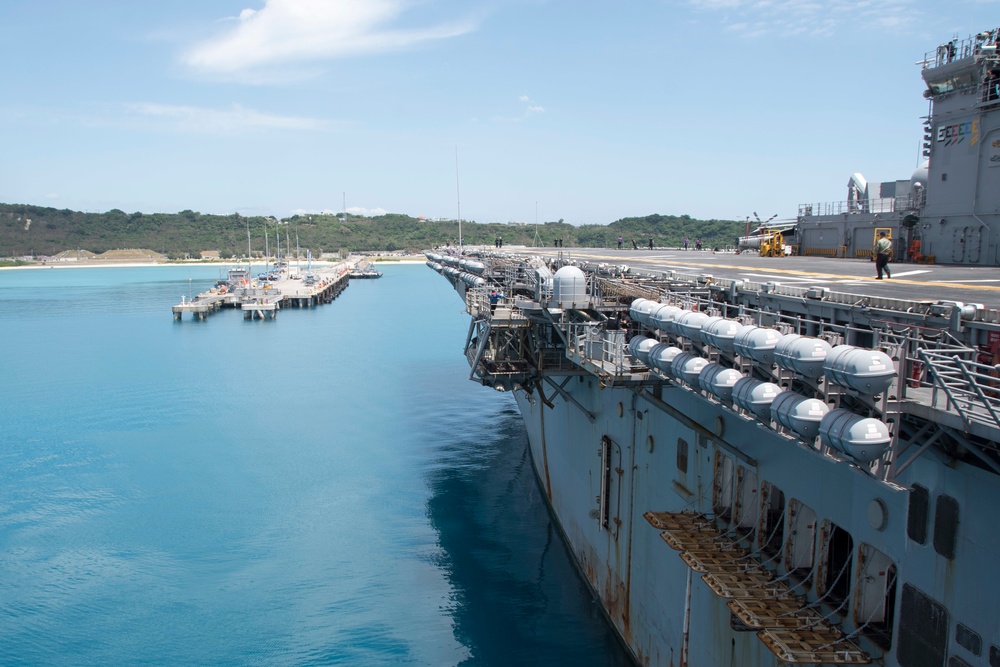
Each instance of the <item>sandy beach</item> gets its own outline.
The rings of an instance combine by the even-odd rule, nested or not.
[[[194,262],[188,263],[162,262],[120,262],[84,261],[73,261],[71,262],[39,262],[19,265],[17,266],[0,266],[0,271],[7,270],[13,270],[58,269],[87,268],[112,268],[135,267],[145,267],[164,266],[176,264],[195,264]]]

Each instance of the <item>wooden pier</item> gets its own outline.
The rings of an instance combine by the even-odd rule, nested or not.
[[[286,307],[307,308],[333,301],[349,284],[350,274],[356,263],[348,261],[313,269],[308,276],[290,276],[289,272],[282,272],[279,279],[270,281],[250,280],[237,285],[209,290],[189,300],[182,298],[181,303],[172,306],[173,320],[180,321],[185,313],[191,313],[193,320],[202,320],[223,308],[238,308],[242,310],[244,319],[275,319],[279,310]]]

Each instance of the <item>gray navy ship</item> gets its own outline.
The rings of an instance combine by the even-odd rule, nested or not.
[[[874,664],[903,667],[1000,666],[1000,577],[994,569],[1000,550],[1000,255],[1000,34],[988,32],[943,44],[920,63],[931,108],[925,127],[926,164],[909,179],[874,185],[852,175],[844,203],[801,206],[794,222],[762,227],[739,244],[758,253],[618,252],[600,249],[553,252],[428,254],[428,264],[451,282],[472,316],[465,347],[472,380],[512,394],[524,419],[535,473],[578,566],[637,664],[687,667]],[[869,256],[879,230],[892,236],[897,258],[890,279],[876,282]]]

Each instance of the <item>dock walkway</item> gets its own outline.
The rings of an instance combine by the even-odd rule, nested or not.
[[[173,320],[180,321],[185,313],[190,313],[195,320],[202,320],[224,308],[240,308],[245,319],[275,319],[279,310],[288,307],[310,307],[331,302],[348,286],[351,271],[356,267],[355,261],[343,261],[332,265],[316,268],[311,271],[311,278],[294,277],[288,272],[281,273],[278,280],[249,282],[244,285],[226,289],[214,288],[189,300],[182,299],[181,303],[172,306]]]

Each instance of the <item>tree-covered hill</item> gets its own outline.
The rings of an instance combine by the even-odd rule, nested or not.
[[[330,215],[298,215],[283,219],[229,215],[209,215],[187,210],[176,213],[129,213],[116,209],[101,214],[26,205],[0,204],[0,257],[53,255],[65,250],[85,249],[97,253],[123,248],[146,248],[173,257],[199,257],[200,251],[217,250],[225,257],[246,255],[249,229],[250,245],[255,254],[263,252],[265,230],[273,248],[277,236],[294,247],[297,239],[303,254],[308,248],[315,255],[344,249],[352,251],[415,251],[458,243],[458,224],[455,220],[434,221],[397,214],[365,217],[348,214]],[[462,223],[466,245],[491,245],[501,236],[505,245],[551,246],[559,239],[564,247],[614,247],[620,234],[630,247],[632,239],[645,246],[651,237],[656,246],[679,247],[685,237],[704,240],[706,247],[729,247],[743,230],[741,222],[717,220],[695,220],[686,215],[666,216],[658,214],[621,219],[606,225],[573,226],[561,220],[537,225]]]

